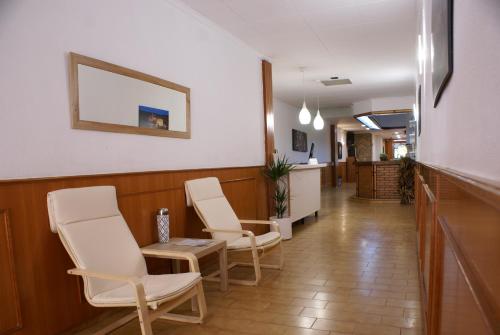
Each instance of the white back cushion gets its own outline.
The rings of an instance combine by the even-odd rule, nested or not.
[[[216,198],[225,197],[218,179],[219,178],[213,177],[204,178],[191,180],[185,182],[185,186],[187,206],[189,207],[193,206],[193,203],[197,201],[212,199]]]
[[[147,274],[147,268],[141,252],[118,208],[115,188],[111,186],[66,189],[48,193],[48,204],[51,229],[60,233],[66,247],[77,267],[94,271],[120,275],[141,277]],[[85,288],[90,298],[102,292],[125,285],[124,283],[97,279],[87,279]]]
[[[218,179],[213,177],[186,181],[185,185],[187,202],[188,206],[194,205],[203,222],[206,224],[207,228],[213,229],[234,230],[243,230],[240,222],[223,193]],[[216,239],[231,242],[241,237],[242,233],[213,233],[212,236]]]

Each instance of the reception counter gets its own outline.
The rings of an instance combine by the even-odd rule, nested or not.
[[[289,211],[292,222],[300,220],[312,214],[315,214],[320,209],[321,201],[321,169],[327,166],[327,164],[316,164],[312,165],[304,164],[296,164],[290,173],[288,178],[289,192]]]
[[[398,182],[400,174],[399,169],[399,161],[395,160],[390,161],[362,162],[356,162],[356,195],[361,198],[376,199],[400,199]]]

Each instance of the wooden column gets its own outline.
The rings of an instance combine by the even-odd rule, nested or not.
[[[390,160],[394,159],[394,155],[393,144],[394,143],[392,139],[386,139],[384,140],[385,152],[388,158],[388,160]]]
[[[269,164],[273,159],[273,154],[275,153],[274,136],[274,120],[273,99],[272,76],[272,64],[264,59],[262,63],[263,97],[265,129],[265,164]],[[268,217],[274,215],[274,201],[273,203],[274,186],[269,183],[267,185],[267,211]]]
[[[337,184],[337,165],[336,163],[338,158],[337,157],[338,153],[337,136],[337,129],[335,124],[331,124],[333,125],[330,125],[330,135],[331,157],[331,165],[332,175],[331,186],[336,188]]]
[[[265,125],[265,146],[266,164],[272,161],[275,150],[274,141],[274,120],[273,99],[272,76],[272,64],[263,59],[262,64],[263,92],[264,115]]]

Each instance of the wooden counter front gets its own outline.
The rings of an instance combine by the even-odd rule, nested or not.
[[[361,198],[376,199],[400,199],[398,183],[400,174],[399,169],[399,161],[380,161],[370,162],[356,162],[356,170],[357,196]]]

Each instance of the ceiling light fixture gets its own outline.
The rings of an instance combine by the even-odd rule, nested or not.
[[[311,114],[307,108],[305,98],[305,85],[304,72],[304,68],[301,68],[302,76],[303,96],[303,104],[301,109],[299,113],[299,122],[304,125],[309,124],[311,121]]]
[[[317,130],[322,130],[324,127],[324,121],[322,117],[321,116],[319,108],[319,95],[317,98],[317,107],[318,107],[316,116],[315,117],[313,123],[314,128]]]
[[[365,115],[366,116],[361,116],[357,117],[358,122],[359,121],[368,128],[371,129],[375,129],[379,130],[380,128],[379,126],[372,121],[369,117]]]

